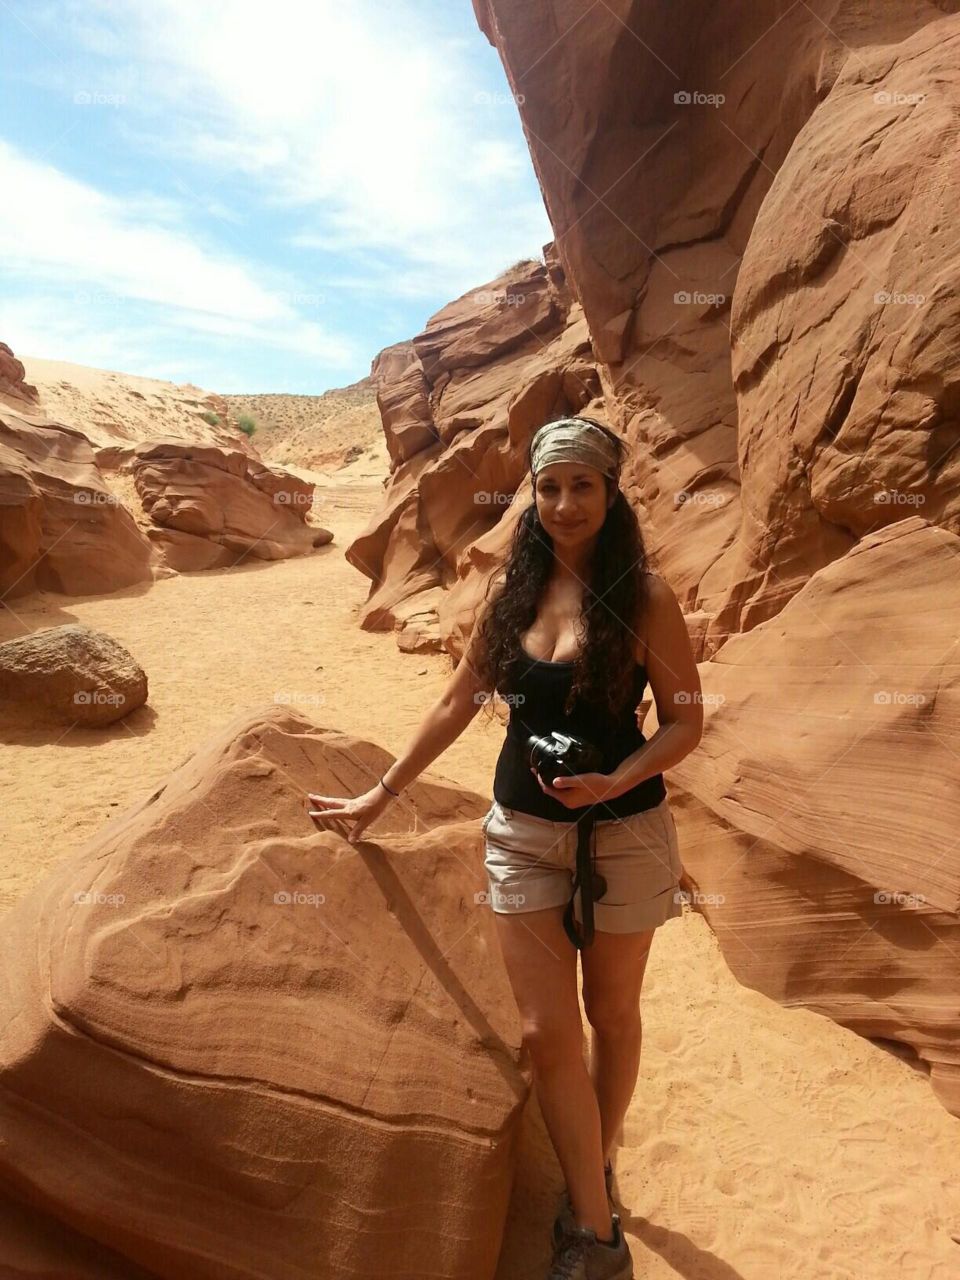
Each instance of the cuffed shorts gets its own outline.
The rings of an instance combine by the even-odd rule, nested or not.
[[[682,869],[676,828],[667,797],[655,807],[626,817],[595,822],[596,870],[606,878],[607,892],[593,904],[597,932],[624,933],[650,930],[683,913],[679,879]],[[577,829],[575,822],[556,822],[506,807],[495,801],[482,821],[490,904],[496,913],[520,913],[566,905],[571,898],[576,867]],[[579,891],[574,902],[574,918],[582,924]]]

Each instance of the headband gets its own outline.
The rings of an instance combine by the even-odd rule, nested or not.
[[[594,468],[613,480],[618,481],[620,468],[617,447],[604,431],[580,418],[572,417],[544,424],[534,435],[531,450],[531,474],[534,479],[543,467],[559,462],[581,462]]]

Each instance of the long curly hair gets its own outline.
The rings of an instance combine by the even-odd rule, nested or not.
[[[648,601],[648,559],[637,516],[616,481],[605,476],[607,502],[614,491],[616,495],[599,532],[589,567],[576,629],[581,643],[564,712],[570,714],[577,699],[618,717],[633,692],[636,640]],[[554,541],[540,521],[535,499],[522,513],[516,526],[510,553],[501,574],[492,576],[487,588],[489,607],[477,633],[476,671],[486,687],[502,694],[509,690],[513,674],[524,658],[520,638],[535,622],[541,596],[550,579],[554,562]],[[614,443],[621,466],[626,452],[623,441],[601,422],[579,415],[579,420],[599,427]],[[499,592],[490,600],[493,583],[503,582]],[[527,448],[527,469],[531,463],[531,447]]]

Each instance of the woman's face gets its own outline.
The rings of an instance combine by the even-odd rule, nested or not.
[[[608,500],[606,482],[601,472],[582,463],[572,462],[557,462],[544,467],[536,475],[535,498],[540,521],[546,530],[559,545],[570,546],[592,538],[601,530],[612,499]]]

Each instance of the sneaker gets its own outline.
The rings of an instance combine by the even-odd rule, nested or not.
[[[559,1242],[563,1236],[573,1230],[576,1226],[574,1211],[568,1191],[566,1187],[561,1195],[559,1209],[553,1225],[553,1239],[555,1244]],[[608,1200],[613,1204],[612,1182],[613,1178],[612,1162],[606,1161],[604,1169]]]
[[[612,1214],[613,1243],[602,1243],[592,1229],[575,1226],[556,1247],[547,1280],[632,1280],[634,1274],[632,1258],[621,1229],[619,1216]]]

